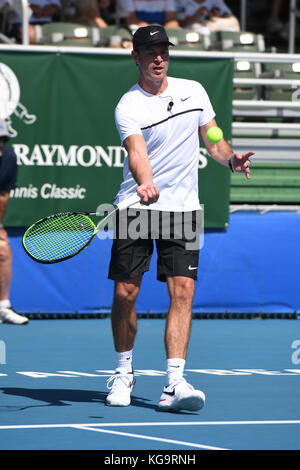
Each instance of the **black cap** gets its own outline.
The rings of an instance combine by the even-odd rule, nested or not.
[[[175,45],[170,42],[165,30],[162,26],[158,25],[148,25],[150,26],[141,27],[134,33],[133,38],[133,49],[136,50],[142,46],[149,46],[153,44],[164,43],[173,46]]]

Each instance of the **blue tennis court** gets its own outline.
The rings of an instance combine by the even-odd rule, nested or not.
[[[299,393],[300,371],[300,338],[297,320],[290,319],[246,320],[208,320],[194,319],[185,375],[191,383],[206,393],[206,406],[198,412],[165,413],[158,410],[157,405],[165,380],[165,368],[163,342],[164,318],[138,318],[139,329],[135,347],[134,362],[137,379],[131,406],[124,408],[105,407],[106,381],[113,372],[115,365],[109,318],[96,319],[57,319],[33,320],[24,327],[1,325],[0,388],[0,449],[11,450],[133,450],[195,451],[206,450],[291,450],[300,449],[300,414]]]
[[[300,450],[300,373],[299,290],[297,270],[299,263],[299,219],[294,213],[280,214],[232,214],[230,225],[226,233],[207,233],[200,261],[199,280],[196,287],[193,324],[185,372],[187,380],[196,388],[203,390],[206,396],[206,406],[198,412],[164,413],[157,406],[165,381],[164,325],[168,302],[165,285],[156,281],[155,252],[150,272],[145,276],[138,304],[138,332],[134,352],[134,365],[137,381],[130,407],[114,408],[105,406],[106,382],[114,371],[115,359],[109,316],[112,297],[112,283],[106,278],[111,240],[95,239],[89,248],[72,260],[52,266],[43,266],[26,257],[22,249],[20,230],[10,230],[10,241],[14,255],[12,295],[17,312],[30,314],[30,322],[25,326],[0,324],[0,450],[85,450],[125,452],[142,451],[187,452],[223,450]]]

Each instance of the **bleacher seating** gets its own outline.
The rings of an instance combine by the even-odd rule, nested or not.
[[[167,29],[167,33],[170,40],[174,45],[174,50],[185,50],[189,51],[194,50],[204,51],[208,49],[209,45],[208,37],[197,32],[186,29],[180,28],[175,29]]]
[[[300,80],[300,59],[299,62],[281,63],[270,63],[268,62],[264,64],[262,76],[267,78],[288,79],[296,79]],[[278,85],[276,86],[270,86],[266,88],[265,99],[276,101],[293,101],[293,95],[295,91],[290,85]]]
[[[124,41],[131,41],[132,36],[130,31],[124,27],[109,26],[105,28],[89,27],[84,25],[66,22],[54,22],[48,24],[35,26],[35,32],[36,44],[65,46],[100,47],[122,47]]]
[[[261,69],[261,64],[257,63],[250,62],[246,60],[240,60],[234,62],[234,78],[245,78],[249,79],[256,78],[260,75]],[[254,86],[250,84],[246,85],[240,85],[234,88],[234,92],[233,97],[236,100],[256,100],[261,98],[261,87]]]
[[[212,32],[210,35],[210,50],[218,50],[226,52],[245,52],[249,53],[258,52],[265,52],[265,43],[264,38],[262,34],[256,34],[252,32],[244,31],[236,32],[238,31],[221,31],[217,32]]]
[[[227,31],[213,32],[208,36],[186,29],[167,29],[167,34],[174,45],[173,52],[195,52],[200,56],[211,53],[227,53],[231,54],[234,65],[232,142],[239,149],[246,145],[255,146],[257,166],[256,181],[246,185],[236,174],[232,176],[232,202],[276,202],[276,197],[284,202],[300,203],[298,179],[295,186],[297,190],[293,191],[293,172],[300,173],[300,159],[296,156],[295,137],[299,139],[300,133],[300,59],[287,61],[272,50],[274,61],[270,55],[266,61],[258,55],[271,51],[266,46],[264,35],[247,30],[238,32]],[[88,27],[83,25],[60,21],[42,26],[35,25],[36,45],[103,48],[132,48],[132,31],[124,25],[123,16],[114,13],[110,25],[106,28]],[[282,163],[283,167],[276,167],[276,184],[273,191],[271,182],[272,178],[267,176],[268,166],[272,159]],[[0,27],[0,43],[15,44],[15,40],[5,37],[3,20]],[[279,191],[281,170],[285,175],[282,184],[291,189]],[[285,83],[276,81],[277,79],[290,80]],[[290,81],[299,80],[298,86]],[[243,84],[236,81],[244,78]],[[265,83],[256,80],[267,79]],[[286,168],[286,159],[290,166]],[[247,54],[253,56],[247,59]],[[241,54],[236,58],[235,53]],[[262,160],[266,154],[266,160]]]
[[[79,46],[92,47],[97,45],[100,40],[100,32],[99,28],[94,28],[72,23],[55,22],[42,25],[35,25],[35,40],[36,44],[68,46]]]

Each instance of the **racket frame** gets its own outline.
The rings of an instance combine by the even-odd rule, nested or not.
[[[53,264],[61,262],[69,259],[75,256],[84,250],[93,240],[102,227],[106,225],[107,220],[114,214],[116,214],[121,210],[123,210],[141,201],[137,194],[134,195],[123,201],[119,203],[99,222],[97,226],[95,224],[89,216],[96,215],[104,215],[97,212],[75,211],[69,211],[52,214],[41,219],[40,219],[30,226],[25,232],[22,238],[22,245],[25,251],[30,258],[39,263],[44,264]],[[89,239],[83,246],[73,253],[57,259],[50,260],[46,260],[40,259],[31,254],[26,245],[26,238],[27,234],[31,231],[33,227],[37,226],[42,223],[53,218],[58,218],[64,216],[69,216],[71,215],[82,215],[86,217],[93,228],[93,232]]]

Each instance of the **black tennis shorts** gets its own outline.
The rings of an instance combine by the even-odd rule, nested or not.
[[[181,212],[170,212],[149,210],[145,209],[141,210],[131,208],[118,213],[114,223],[114,238],[112,246],[108,278],[115,280],[128,280],[139,276],[149,270],[155,242],[157,253],[157,279],[162,282],[166,282],[167,277],[182,276],[197,280],[197,276],[199,256],[199,236],[201,229],[201,211]]]

